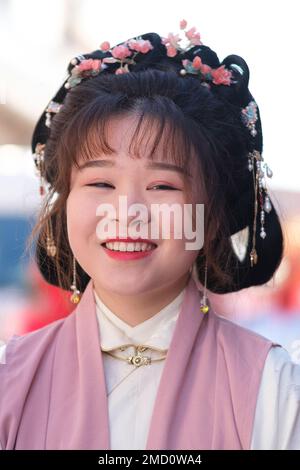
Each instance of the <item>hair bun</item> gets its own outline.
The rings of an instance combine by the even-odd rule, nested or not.
[[[220,65],[224,65],[228,69],[232,71],[234,83],[231,87],[222,87],[222,89],[216,90],[217,94],[220,90],[220,94],[233,104],[243,107],[247,106],[251,98],[248,87],[249,83],[250,73],[249,68],[245,60],[239,55],[232,54],[224,58]]]

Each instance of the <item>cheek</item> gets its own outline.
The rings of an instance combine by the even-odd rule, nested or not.
[[[161,240],[164,238],[163,233],[166,237],[169,234],[170,239],[177,242],[182,243],[187,240],[190,240],[193,235],[193,223],[192,218],[190,212],[190,202],[188,207],[183,202],[178,199],[175,204],[176,204],[175,209],[169,210],[168,206],[165,211],[163,209],[158,215],[154,211],[153,222],[154,225],[159,227],[159,232]]]
[[[70,244],[76,245],[77,240],[86,238],[95,232],[96,218],[96,206],[95,201],[83,194],[81,191],[70,191],[66,206],[68,237],[69,235]]]
[[[199,249],[187,249],[190,243],[190,241],[186,239],[170,239],[166,240],[163,240],[163,243],[165,243],[165,247],[168,252],[168,256],[176,258],[176,257],[180,257],[183,261],[184,258],[188,262],[195,259],[199,253]]]
[[[173,239],[169,240],[164,240],[161,246],[162,247],[161,256],[160,262],[167,268],[170,273],[176,273],[179,275],[186,273],[191,267],[198,256],[199,250],[190,250],[186,249],[185,240],[178,240]]]

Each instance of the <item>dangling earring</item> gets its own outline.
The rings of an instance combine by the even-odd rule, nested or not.
[[[200,311],[205,314],[209,311],[209,307],[207,303],[207,297],[206,293],[207,285],[207,262],[206,260],[205,267],[205,278],[203,295],[200,304]]]
[[[70,297],[70,301],[75,304],[77,304],[80,300],[80,292],[77,288],[76,283],[76,260],[74,254],[73,256],[73,282],[70,288],[73,291]]]
[[[200,311],[205,314],[209,311],[209,307],[207,303],[207,297],[206,293],[207,285],[207,260],[205,263],[205,277],[204,288],[201,301],[200,304]],[[202,286],[199,280],[197,271],[196,262],[195,260],[190,270],[192,276],[194,280],[199,291],[202,291]]]

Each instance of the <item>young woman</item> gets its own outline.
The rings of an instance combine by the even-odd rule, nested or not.
[[[0,381],[0,441],[3,449],[300,449],[300,366],[292,362],[286,350],[269,340],[235,324],[213,311],[207,300],[206,291],[225,293],[265,283],[273,276],[282,259],[283,245],[281,226],[267,191],[265,177],[272,175],[262,156],[262,133],[258,107],[248,88],[249,70],[242,57],[231,55],[220,62],[215,52],[201,42],[199,34],[183,20],[179,23],[187,44],[171,32],[166,39],[151,32],[112,47],[105,41],[99,50],[71,59],[66,79],[43,113],[34,130],[32,148],[41,180],[41,193],[45,198],[41,215],[31,237],[37,234],[36,257],[41,273],[49,283],[71,291],[71,300],[78,305],[68,317],[24,336],[14,336],[1,350]],[[237,234],[243,233],[245,243],[237,243]],[[191,243],[192,235],[201,236],[196,244]],[[173,218],[167,210],[175,207]]]

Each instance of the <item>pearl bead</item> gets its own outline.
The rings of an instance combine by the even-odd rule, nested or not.
[[[271,169],[267,166],[266,171],[268,177],[271,178],[273,175],[273,173]]]
[[[266,237],[266,233],[263,229],[260,233],[261,238],[264,239]]]
[[[269,213],[271,211],[272,207],[269,199],[267,197],[265,200],[264,206],[264,210]]]

